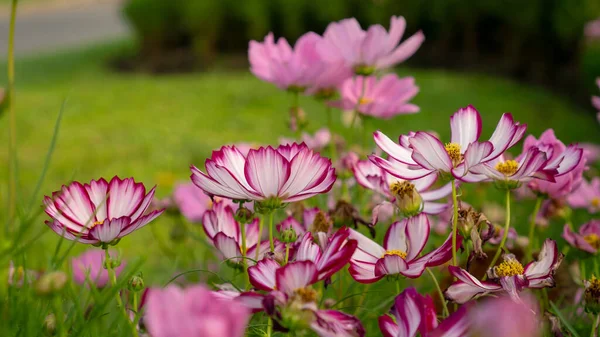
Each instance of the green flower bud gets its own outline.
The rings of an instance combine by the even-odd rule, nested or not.
[[[286,229],[281,232],[281,241],[285,243],[292,243],[296,241],[297,239],[297,234],[294,229],[290,227],[291,228]]]
[[[142,274],[141,273],[135,276],[134,276],[129,280],[128,284],[128,288],[130,291],[139,292],[143,290],[145,286]]]
[[[61,271],[56,271],[54,272],[46,273],[39,278],[35,285],[35,290],[38,295],[51,295],[55,294],[59,292],[64,288],[68,281],[68,277],[67,274]]]
[[[417,215],[422,211],[423,205],[423,201],[418,191],[416,190],[415,185],[407,181],[398,181],[390,184],[390,190],[391,194],[395,197],[396,201],[396,205],[400,210],[402,214],[406,217],[411,217]]]
[[[238,223],[242,224],[242,225],[251,223],[252,222],[254,218],[254,214],[252,211],[240,204],[240,205],[237,211],[236,210],[235,218]]]

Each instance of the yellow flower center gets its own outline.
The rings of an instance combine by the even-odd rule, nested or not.
[[[96,221],[87,228],[90,229],[91,229],[98,225],[102,224],[105,221]]]
[[[594,233],[592,233],[584,236],[584,240],[589,244],[596,249],[600,249],[600,236]]]
[[[597,279],[593,274],[591,278],[588,282],[584,282],[586,283],[585,296],[587,301],[594,300],[600,298],[600,279]]]
[[[361,97],[359,100],[359,105],[361,105],[368,104],[373,102],[373,99],[368,98],[364,97]]]
[[[294,294],[294,298],[299,300],[304,303],[308,303],[315,302],[317,299],[318,294],[315,290],[309,287],[305,287],[307,288],[302,288],[295,290]]]
[[[519,165],[517,161],[513,160],[507,160],[507,161],[496,164],[495,169],[506,176],[509,177],[513,175],[518,171]]]
[[[591,205],[594,207],[599,207],[600,205],[600,198],[596,197],[591,200]]]
[[[494,269],[497,276],[500,277],[505,277],[509,276],[522,275],[524,272],[524,267],[516,260],[512,259],[503,262]]]
[[[445,145],[445,149],[452,161],[454,167],[458,166],[461,162],[463,158],[462,154],[461,153],[461,148],[459,144],[455,143],[448,143]]]
[[[404,259],[407,257],[407,253],[400,250],[387,250],[382,257],[382,258],[388,255],[392,255],[399,256],[403,259]]]
[[[415,185],[411,183],[408,181],[397,181],[390,184],[390,191],[392,195],[398,198],[402,198],[406,196],[412,196],[415,190]]]

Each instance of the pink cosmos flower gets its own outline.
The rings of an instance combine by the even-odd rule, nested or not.
[[[399,143],[395,143],[379,131],[374,134],[375,143],[390,156],[388,160],[375,156],[369,157],[374,163],[392,175],[407,180],[413,180],[437,173],[450,174],[459,179],[466,181],[478,180],[468,172],[473,168],[497,158],[521,139],[527,126],[513,121],[512,115],[507,113],[503,114],[494,132],[488,141],[478,142],[482,126],[480,114],[472,105],[458,110],[450,119],[451,129],[451,142],[445,145],[435,136],[426,132],[418,132],[400,136]]]
[[[205,212],[212,207],[212,200],[203,190],[191,183],[187,183],[185,184],[178,184],[175,188],[173,194],[173,200],[183,216],[190,222],[200,222]]]
[[[242,262],[242,241],[240,224],[235,219],[233,208],[223,201],[219,201],[214,204],[213,209],[205,212],[202,222],[205,233],[214,246],[220,251],[226,261],[238,264]],[[247,263],[250,265],[254,264],[253,260],[259,249],[258,256],[261,257],[270,250],[269,241],[262,241],[259,245],[259,219],[257,217],[246,226],[246,248]],[[277,241],[275,243],[276,251],[282,251],[283,247],[281,242]]]
[[[289,263],[283,267],[273,260],[269,259],[264,259],[248,269],[250,281],[254,287],[260,290],[269,291],[277,289],[283,291],[281,285],[285,283],[292,284],[295,282],[307,282],[305,278],[310,278],[310,282],[305,284],[308,285],[327,279],[345,266],[352,256],[356,249],[357,243],[355,240],[348,240],[350,233],[347,228],[341,228],[325,243],[321,245],[314,243],[312,233],[308,232],[305,233],[295,253],[294,262]],[[299,276],[295,273],[300,269],[310,271],[310,273],[302,276],[300,281],[292,279]],[[314,268],[314,275],[311,274]]]
[[[108,284],[109,280],[108,271],[103,266],[105,255],[105,251],[98,249],[91,249],[72,259],[71,262],[74,281],[83,286],[87,281],[87,277],[98,288],[103,288]],[[125,262],[121,262],[120,266],[113,269],[117,277],[121,272],[125,266]],[[110,251],[110,255],[114,260],[117,256],[115,251]]]
[[[320,151],[326,147],[330,143],[332,138],[331,133],[327,128],[321,128],[315,132],[314,137],[303,131],[301,138],[304,143],[311,149],[315,151]],[[282,145],[290,145],[294,143],[294,140],[289,139],[285,138],[280,138],[278,142]]]
[[[576,208],[587,208],[588,212],[593,213],[597,213],[600,209],[600,178],[594,177],[589,184],[585,181],[583,181],[576,190],[567,197],[567,201],[571,207]]]
[[[121,238],[146,225],[160,215],[165,210],[156,210],[144,215],[154,196],[155,188],[152,188],[146,195],[146,189],[142,183],[136,183],[133,178],[121,179],[116,176],[108,182],[102,178],[83,185],[78,182],[74,182],[58,191],[52,193],[52,197],[44,197],[45,211],[53,220],[45,222],[53,231],[69,240],[74,240],[88,244],[105,244],[114,243]]]
[[[440,247],[429,253],[419,257],[429,237],[430,229],[429,220],[425,214],[418,215],[392,224],[386,233],[383,248],[357,231],[351,230],[350,238],[358,241],[358,246],[350,262],[349,272],[355,280],[361,283],[373,283],[388,275],[401,275],[411,278],[417,278],[424,272],[425,268],[440,265],[450,260],[452,256],[452,250],[451,235]],[[458,243],[459,247],[461,243],[460,237]]]
[[[469,321],[467,318],[467,309],[463,306],[443,321],[438,326],[437,316],[434,303],[430,296],[423,296],[418,293],[415,288],[408,288],[396,297],[394,306],[392,308],[391,315],[384,315],[379,317],[379,327],[384,337],[461,337],[466,336],[469,329]]]
[[[591,143],[579,143],[579,147],[583,149],[583,155],[586,160],[587,163],[593,163],[597,162],[600,158],[600,145],[595,144]]]
[[[562,261],[563,255],[558,252],[556,242],[550,239],[546,239],[537,259],[539,260],[531,262],[524,267],[516,259],[514,255],[510,254],[504,255],[504,261],[499,265],[489,270],[488,273],[490,281],[480,281],[463,269],[453,266],[449,266],[450,273],[459,280],[454,283],[446,290],[445,295],[447,299],[461,304],[490,293],[506,292],[514,299],[519,300],[519,292],[526,288],[538,288],[553,287],[555,283],[553,276]]]
[[[395,195],[389,189],[398,184],[407,184],[405,180],[393,176],[369,160],[361,160],[354,165],[353,170],[354,176],[357,182],[363,187],[378,193],[395,202],[397,198],[402,197],[399,195]],[[437,175],[429,175],[422,178],[411,181],[412,186],[416,191],[422,200],[422,212],[428,214],[441,214],[447,207],[448,203],[439,203],[433,202],[448,196],[451,192],[451,184],[447,184],[439,189],[430,189],[437,180]],[[397,163],[399,166],[403,163]]]
[[[515,301],[508,297],[501,297],[487,300],[469,311],[468,317],[471,333],[475,336],[504,337],[536,337],[541,336],[542,326],[538,310],[534,301],[530,296],[523,296],[520,301]]]
[[[554,199],[559,199],[566,196],[579,186],[583,178],[583,172],[586,168],[586,162],[585,158],[580,158],[578,162],[570,172],[565,172],[555,177],[556,182],[552,182],[541,179],[534,179],[527,184],[529,188],[538,194],[544,194]],[[561,141],[557,139],[552,129],[547,129],[537,140],[534,136],[530,135],[525,139],[523,147],[524,152],[535,146],[545,152],[548,158],[551,163],[557,160],[566,161],[570,159],[565,156],[566,147]]]
[[[342,84],[340,92],[340,100],[330,102],[329,105],[345,110],[355,110],[363,115],[385,119],[389,119],[397,115],[404,114],[415,113],[419,112],[419,107],[408,102],[418,93],[419,89],[415,84],[414,78],[410,77],[400,78],[395,74],[388,74],[378,80],[375,76],[364,77],[360,76],[348,79]]]
[[[310,150],[304,143],[299,145],[295,143],[290,145],[282,145],[275,149],[269,146],[250,150],[246,157],[234,146],[224,146],[218,151],[213,152],[212,157],[205,162],[207,174],[192,166],[191,180],[208,194],[239,200],[270,201],[284,203],[303,200],[318,194],[328,192],[331,188],[336,179],[335,170],[331,165],[331,161]]]
[[[357,20],[352,18],[330,23],[323,34],[323,40],[318,43],[317,49],[323,58],[329,62],[335,62],[342,60],[358,74],[367,74],[379,69],[389,68],[406,60],[416,52],[424,40],[423,32],[418,32],[398,45],[405,31],[406,23],[404,18],[392,16],[388,33],[381,25],[371,25],[367,31],[362,30]]]
[[[194,286],[184,290],[172,285],[164,289],[151,289],[148,294],[147,301],[145,305],[145,317],[144,322],[149,332],[152,337],[193,336],[206,336],[243,337],[250,317],[250,312],[245,306],[235,305],[233,301],[217,296],[212,292],[200,285]]]
[[[573,232],[568,225],[565,225],[562,236],[571,246],[592,254],[596,254],[600,248],[600,220],[591,220],[591,221],[583,225],[579,228],[578,233]]]

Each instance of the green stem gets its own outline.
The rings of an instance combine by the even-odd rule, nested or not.
[[[590,337],[598,337],[598,330],[600,326],[600,314],[598,314],[593,325],[591,330]]]
[[[579,261],[580,269],[581,279],[584,280],[588,279],[587,278],[586,271],[586,267],[584,259]]]
[[[401,279],[397,278],[395,283],[396,285],[396,295],[400,294],[401,291],[400,280]]]
[[[507,239],[510,227],[510,220],[511,216],[510,209],[510,190],[506,189],[506,215],[504,231],[501,241],[492,261],[489,266],[489,268],[493,268],[500,257]],[[485,275],[484,278],[485,280]]]
[[[271,318],[268,318],[267,333],[267,337],[271,337],[272,333],[273,323]]]
[[[258,262],[260,255],[260,250],[262,242],[262,235],[264,224],[264,215],[262,215],[261,217],[260,215],[259,227],[258,236],[258,240],[256,248],[255,262],[256,261]]]
[[[241,246],[242,262],[241,260],[244,275],[245,283],[245,287],[243,288],[246,288],[249,282],[249,277],[247,271],[247,263],[246,259],[247,253],[246,230],[246,224],[241,222],[240,226],[241,238]],[[259,245],[260,243],[260,239],[258,243]],[[260,245],[256,246],[260,248]]]
[[[56,325],[57,336],[61,337],[65,337],[67,336],[67,332],[65,331],[64,322],[64,317],[62,301],[61,297],[57,295],[54,295],[52,302],[54,313]]]
[[[284,265],[287,265],[289,259],[289,255],[290,245],[291,244],[287,243],[286,244],[285,256]]]
[[[444,295],[442,290],[434,274],[431,270],[430,268],[426,268],[426,269],[431,277],[435,285],[439,295],[440,296],[440,300],[443,306],[443,313],[444,317],[448,317],[449,313],[449,312]]]
[[[273,253],[275,249],[274,245],[273,228],[274,217],[274,213],[272,210],[269,215],[269,234],[270,248],[270,252]]]
[[[540,209],[543,198],[542,197],[538,197],[532,214],[532,218],[530,221],[529,234],[528,236],[529,242],[526,256],[530,259],[532,258],[533,250],[533,242],[535,234],[536,222],[536,218],[538,213]]]
[[[115,287],[117,284],[116,274],[112,267],[112,259],[109,253],[108,247],[104,248],[105,252],[105,262],[110,281],[112,286]],[[128,324],[132,329],[132,334],[134,337],[138,337],[138,332],[136,327],[130,319],[126,308],[123,304],[119,290],[116,293],[117,306],[122,309],[125,318]]]
[[[456,181],[453,179],[451,183],[452,189],[453,212],[452,223],[452,261],[454,266],[458,266],[457,247],[457,234],[458,227],[457,229],[458,221],[458,203],[457,196]]]
[[[8,169],[9,181],[9,194],[8,222],[5,230],[8,234],[11,228],[14,228],[13,223],[15,219],[16,211],[16,163],[17,159],[16,136],[17,129],[15,106],[14,108],[15,98],[15,90],[14,49],[15,33],[16,17],[18,0],[12,0],[10,18],[7,63],[7,74],[8,76],[7,95],[9,115],[9,139],[8,143],[9,157],[9,165]]]

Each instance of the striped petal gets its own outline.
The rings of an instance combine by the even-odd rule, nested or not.
[[[451,135],[451,142],[460,145],[461,149],[467,149],[470,144],[478,140],[482,129],[482,121],[479,113],[471,104],[468,107],[460,109],[450,117]]]

